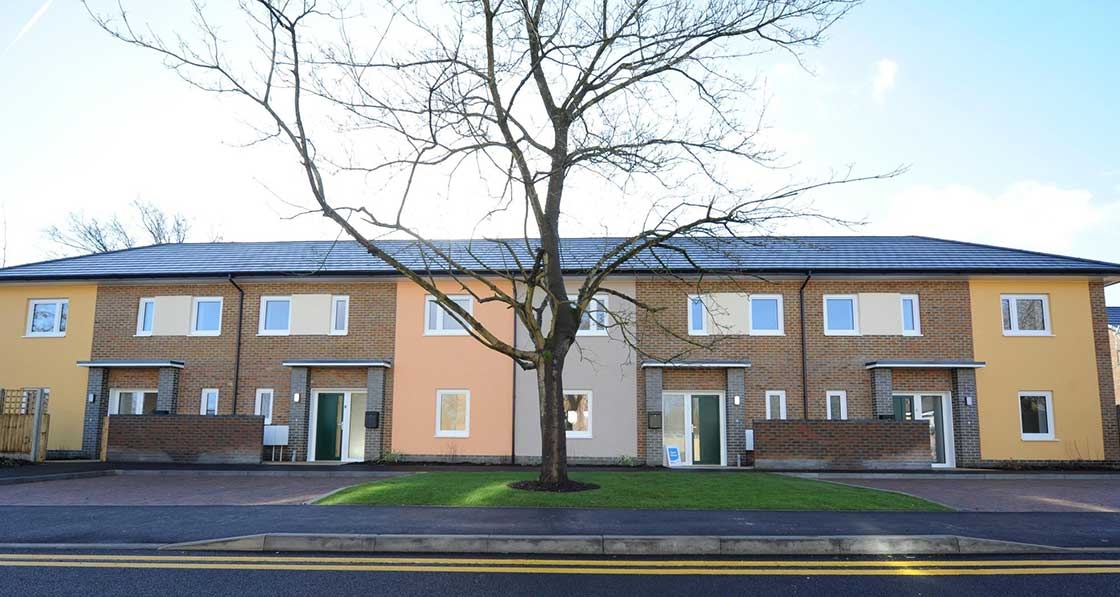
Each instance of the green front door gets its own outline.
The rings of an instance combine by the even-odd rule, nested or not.
[[[720,403],[720,397],[716,395],[692,395],[692,415],[694,431],[693,440],[693,464],[712,465],[721,465]]]
[[[341,460],[341,436],[342,430],[341,423],[344,395],[340,393],[319,393],[317,399],[317,407],[315,431],[315,460]]]

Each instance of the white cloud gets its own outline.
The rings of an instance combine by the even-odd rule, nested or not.
[[[1063,189],[1051,184],[1028,180],[1014,183],[998,194],[992,195],[967,186],[953,185],[944,187],[916,186],[908,188],[891,198],[882,213],[871,216],[868,232],[888,234],[916,234],[1048,252],[1071,254],[1092,258],[1109,259],[1110,255],[1092,254],[1090,241],[1120,227],[1120,201],[1105,202],[1095,201],[1089,191],[1081,189]]]
[[[876,63],[875,73],[872,82],[872,97],[875,102],[880,105],[884,104],[888,93],[894,89],[899,67],[898,63],[893,60],[887,59],[882,59]]]

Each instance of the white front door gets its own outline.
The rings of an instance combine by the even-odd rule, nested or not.
[[[663,461],[669,465],[669,450],[673,448],[680,457],[679,466],[703,465],[712,466],[726,466],[726,406],[722,392],[671,392],[663,394],[662,425],[663,447]]]
[[[356,461],[364,460],[365,429],[364,422],[368,393],[364,390],[323,390],[312,390],[311,411],[309,419],[307,452],[309,461],[325,460]],[[338,420],[337,430],[341,435],[337,446],[338,458],[332,458],[333,454],[325,457],[319,453],[317,438],[319,431],[319,399],[321,394],[332,395],[341,395],[341,414]]]

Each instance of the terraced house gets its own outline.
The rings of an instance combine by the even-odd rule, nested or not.
[[[679,240],[688,258],[674,251],[639,256],[614,276],[583,322],[565,371],[569,458],[572,462],[782,468],[874,468],[963,467],[1120,461],[1113,360],[1103,286],[1120,281],[1120,265],[921,237],[809,237],[797,238]],[[460,321],[355,243],[277,242],[162,245],[0,269],[3,359],[0,363],[0,387],[49,389],[50,454],[121,460],[248,462],[271,460],[355,461],[389,459],[424,461],[534,462],[540,453],[536,376],[472,340]],[[431,274],[500,339],[525,346],[525,331],[502,304],[476,301],[471,292],[411,242],[383,241],[387,250]],[[484,241],[446,241],[448,250],[491,272],[515,267],[502,246]],[[565,267],[575,276],[620,239],[565,240]]]

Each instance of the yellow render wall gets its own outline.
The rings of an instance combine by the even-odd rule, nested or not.
[[[1104,458],[1099,385],[1093,334],[1088,281],[1083,279],[974,279],[970,283],[975,358],[988,364],[977,372],[977,389],[982,459],[1003,460],[1099,460]],[[1048,295],[1052,336],[1003,336],[1001,294],[1041,294]],[[1054,439],[1050,441],[1026,441],[1021,438],[1018,393],[1024,391],[1052,391]]]
[[[30,387],[45,387],[50,389],[49,407],[50,421],[48,450],[81,450],[87,378],[87,370],[76,365],[76,361],[89,359],[91,347],[97,289],[95,285],[6,285],[0,285],[0,356],[0,387],[7,389]],[[66,336],[26,338],[29,302],[33,299],[69,299]]]

